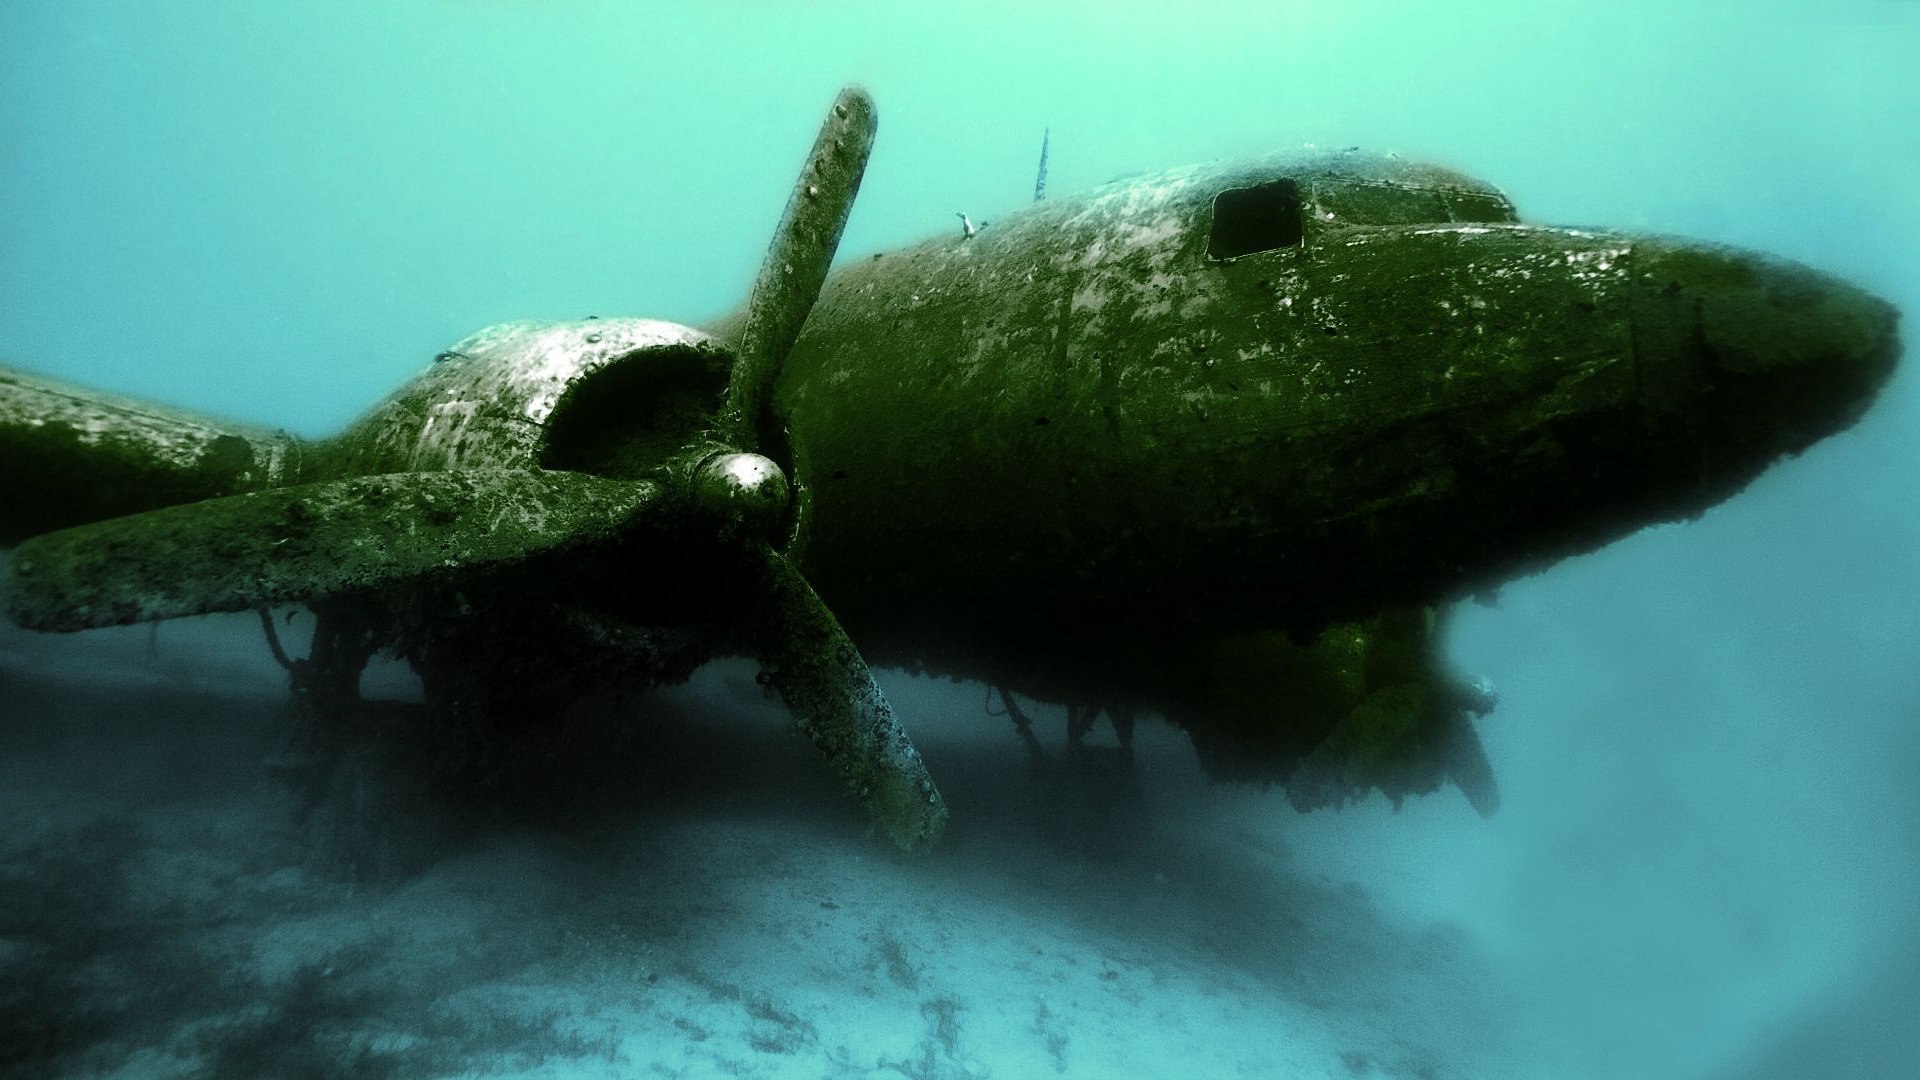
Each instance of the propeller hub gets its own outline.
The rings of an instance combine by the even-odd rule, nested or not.
[[[694,497],[704,511],[753,531],[769,535],[776,530],[783,519],[791,498],[791,486],[785,474],[774,461],[761,455],[741,452],[723,452],[708,458],[696,469],[693,481]]]

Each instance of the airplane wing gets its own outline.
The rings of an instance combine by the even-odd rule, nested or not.
[[[296,482],[302,457],[300,441],[287,433],[251,428],[71,385],[0,367],[0,468],[6,476],[6,496],[0,499],[0,547],[9,547],[40,533],[133,513]]]

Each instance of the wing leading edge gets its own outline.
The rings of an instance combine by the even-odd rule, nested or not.
[[[11,547],[37,534],[164,507],[298,483],[303,444],[287,432],[252,428],[68,384],[0,367],[0,462],[6,463],[5,497],[0,499],[0,547]]]

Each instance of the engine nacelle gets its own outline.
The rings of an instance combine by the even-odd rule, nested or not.
[[[489,327],[453,345],[428,368],[326,446],[321,474],[336,476],[465,468],[573,468],[608,475],[640,475],[685,442],[712,417],[733,359],[711,336],[680,324],[651,319],[623,318],[557,322],[511,322]]]

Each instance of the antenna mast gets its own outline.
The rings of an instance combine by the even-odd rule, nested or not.
[[[1050,137],[1050,126],[1043,131],[1043,141],[1040,156],[1037,177],[1034,192],[1034,202],[1044,200],[1047,174],[1048,156]]]

